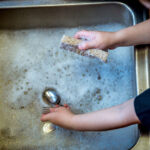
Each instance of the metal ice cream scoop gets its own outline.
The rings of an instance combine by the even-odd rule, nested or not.
[[[48,89],[47,89],[44,91],[42,96],[45,103],[47,103],[48,105],[55,104],[53,105],[59,104],[60,106],[60,100],[61,100],[59,95],[57,93],[55,89],[51,88],[50,88]]]

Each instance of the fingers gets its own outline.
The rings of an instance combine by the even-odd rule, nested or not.
[[[59,108],[64,107],[66,108],[69,107],[68,104],[63,104],[65,105],[55,105],[54,109],[55,108]]]
[[[79,44],[78,48],[81,50],[86,50],[92,48],[96,47],[95,46],[94,40],[92,40],[93,38],[94,32],[93,31],[89,31],[83,30],[78,32],[77,32],[74,37],[77,38],[79,38],[87,40],[88,41],[85,41]]]
[[[95,48],[95,43],[92,41],[85,41],[87,42],[83,42],[79,44],[78,48],[81,50],[86,50],[91,48]]]
[[[53,113],[49,113],[47,114],[43,114],[40,119],[42,122],[49,121],[50,121],[52,114]]]
[[[55,112],[57,108],[55,107],[51,108],[50,107],[50,112]]]
[[[53,113],[51,112],[55,112],[61,107],[59,105],[55,105],[55,106],[50,108],[50,112]]]
[[[68,104],[64,104],[64,107],[70,110],[70,106],[69,108]]]
[[[89,40],[90,35],[90,31],[83,30],[78,32],[77,32],[74,37],[76,38],[80,38],[83,39],[81,38]]]
[[[41,118],[39,119],[43,122],[47,121],[51,121],[51,119],[53,119],[55,115],[55,111],[56,113],[59,108],[59,104],[58,106],[56,106],[52,108],[48,109],[50,110],[50,112],[46,114],[42,114]]]
[[[68,104],[64,104],[64,107],[69,107]]]
[[[41,118],[39,119],[43,122],[50,121],[50,122],[55,123],[56,120],[57,122],[57,120],[60,115],[60,114],[65,113],[68,111],[66,110],[70,111],[70,107],[66,104],[64,104],[64,107],[58,105],[52,108],[50,108],[50,112],[46,114],[42,114]]]

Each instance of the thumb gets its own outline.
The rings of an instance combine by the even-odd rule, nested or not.
[[[93,41],[88,41],[84,42],[81,42],[78,47],[80,50],[86,50],[91,48],[95,48],[95,43],[94,45]]]

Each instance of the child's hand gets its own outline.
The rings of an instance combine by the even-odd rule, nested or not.
[[[106,32],[94,31],[90,31],[82,30],[84,31],[80,31],[75,34],[75,38],[85,39],[86,41],[81,43],[78,48],[83,50],[95,48],[105,50],[110,49],[114,49],[117,45],[116,46],[116,41],[117,41],[115,37],[116,37],[116,36],[115,32]]]
[[[74,115],[71,111],[69,106],[66,104],[65,103],[64,107],[62,107],[58,105],[55,106],[57,107],[51,108],[50,109],[50,113],[46,114],[44,114],[41,116],[41,120],[42,122],[49,121],[55,124],[64,128],[72,129],[72,120]]]

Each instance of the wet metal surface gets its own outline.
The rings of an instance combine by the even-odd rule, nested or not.
[[[105,3],[101,4],[93,4],[73,6],[45,7],[5,10],[1,10],[0,15],[1,23],[0,39],[1,43],[0,50],[0,83],[0,116],[1,120],[0,129],[0,149],[21,149],[25,148],[32,149],[61,149],[87,149],[97,150],[97,148],[108,150],[120,150],[120,145],[123,150],[127,150],[135,144],[138,138],[138,130],[137,126],[132,126],[117,130],[105,132],[77,132],[65,130],[58,127],[51,133],[50,124],[42,124],[39,119],[41,114],[41,107],[45,106],[42,100],[42,93],[45,88],[51,87],[55,87],[58,91],[64,102],[70,104],[74,112],[79,113],[92,111],[112,106],[120,103],[136,95],[134,67],[134,51],[133,47],[119,48],[110,53],[107,65],[97,60],[83,57],[72,53],[68,53],[58,48],[62,34],[72,35],[77,31],[83,29],[111,31],[115,31],[134,24],[134,15],[128,7],[119,3]],[[95,17],[99,13],[99,18]],[[122,144],[116,144],[116,141]]]

